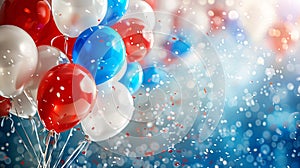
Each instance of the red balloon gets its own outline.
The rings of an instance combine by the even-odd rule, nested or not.
[[[125,19],[118,22],[114,25],[111,27],[114,29],[120,34],[124,42],[126,48],[127,60],[128,62],[132,62],[141,61],[148,53],[152,47],[153,45],[153,33],[150,31],[146,31],[145,28],[146,27],[143,21],[133,18],[129,18],[131,19]]]
[[[48,1],[44,0],[5,0],[1,8],[0,13],[0,25],[6,25],[4,24],[14,25],[19,27],[23,29],[32,37],[35,42],[39,39],[39,34],[40,32],[43,28],[49,21],[51,13],[50,5],[49,5]]]
[[[65,131],[73,127],[78,124],[81,120],[85,118],[92,109],[94,105],[96,97],[96,85],[94,80],[91,74],[83,67],[79,65],[75,64],[60,64],[47,72],[43,78],[39,86],[37,98],[38,110],[39,115],[45,126],[48,130],[52,130],[58,133]]]
[[[0,117],[7,117],[9,114],[9,112],[12,106],[11,102],[9,98],[7,98],[0,96]]]
[[[68,38],[66,42],[67,44],[67,51],[65,51],[65,39],[64,37],[58,29],[54,21],[52,15],[49,22],[45,27],[44,27],[40,34],[39,39],[36,43],[38,45],[36,46],[45,45],[53,46],[59,49],[66,54],[70,61],[73,62],[72,59],[72,51],[77,38]]]

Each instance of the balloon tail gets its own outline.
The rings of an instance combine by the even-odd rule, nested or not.
[[[87,145],[83,148],[82,153],[83,154],[86,156],[88,148],[90,144],[90,141],[88,141]]]
[[[36,103],[33,99],[33,98],[28,95],[27,91],[24,90],[23,92],[26,97],[35,108],[37,108],[37,104]]]
[[[14,133],[16,130],[14,126],[13,125],[12,123],[11,126],[11,133]]]
[[[4,122],[5,118],[1,118],[1,127],[4,127]]]
[[[64,35],[59,35],[55,37],[51,40],[50,45],[53,46],[54,41],[58,38]]]
[[[73,129],[70,129],[70,131],[66,141],[64,144],[64,145],[61,150],[57,159],[54,165],[54,168],[56,168],[58,166],[59,162],[61,159],[65,149],[70,139],[71,136],[72,138],[73,134]]]
[[[68,52],[68,37],[66,36],[64,36],[65,41],[64,42],[64,47],[65,53],[67,56]]]
[[[62,168],[69,167],[70,165],[77,157],[81,152],[90,142],[91,141],[86,138],[85,140],[80,142],[78,146],[68,158],[64,164],[63,164]]]
[[[38,163],[40,162],[38,158],[37,154],[33,145],[28,135],[26,130],[25,129],[21,119],[20,118],[19,116],[18,118],[20,122],[21,127],[24,132],[26,138],[29,144],[32,149],[36,159]]]
[[[0,118],[1,120],[1,122],[0,126],[3,127],[4,127],[4,124],[5,120],[10,120],[11,124],[10,128],[11,126],[11,133],[14,133],[15,131],[14,122],[11,118],[10,116],[5,116],[7,117]]]
[[[10,113],[8,117],[6,117],[6,120],[10,120],[11,122],[11,128],[13,129],[14,128],[15,130],[14,123],[14,122],[12,118],[11,119],[11,115]]]

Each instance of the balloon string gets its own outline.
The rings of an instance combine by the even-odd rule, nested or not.
[[[53,134],[53,131],[50,131],[47,136],[46,139],[46,143],[45,141],[46,148],[44,153],[43,154],[43,167],[45,168],[48,166],[46,165],[47,161],[46,160],[49,147],[50,143],[50,140]]]
[[[47,164],[46,165],[50,167],[52,155],[53,151],[55,150],[57,145],[58,139],[59,134],[54,134],[54,139],[53,148],[52,146],[50,153],[49,151],[49,156],[47,162]]]
[[[28,147],[23,139],[17,130],[16,131],[16,132],[18,136],[21,140],[22,143],[24,147],[27,151],[32,160],[34,160],[34,158],[31,152],[30,152]],[[39,162],[38,158],[36,158],[38,163],[39,166],[40,164],[40,160]]]
[[[70,167],[68,166],[74,161],[84,148],[89,142],[89,141],[85,139],[84,141],[80,142],[78,146],[68,158],[64,164],[63,164],[62,168],[66,167]]]
[[[85,152],[82,154],[86,155],[87,153],[88,148],[90,144],[90,142],[89,140],[87,144],[82,151],[83,152]]]
[[[33,128],[33,132],[35,136],[38,143],[37,142],[39,149],[41,156],[43,153],[43,152],[40,141],[39,139],[40,139],[38,135],[38,132],[36,124],[33,117],[32,119],[31,117],[30,122],[31,120],[31,124]]]
[[[56,161],[53,167],[56,168],[58,166],[59,162],[61,159],[65,149],[69,141],[71,136],[73,136],[72,132],[73,134],[73,129],[71,129],[67,138],[66,142],[65,142],[63,147],[62,148]]]
[[[37,108],[37,106],[36,102],[34,102],[32,98],[28,95],[28,93],[24,90],[23,92],[26,97],[35,108]]]
[[[20,122],[21,127],[24,132],[26,138],[29,144],[32,149],[36,159],[39,164],[40,161],[38,159],[38,157],[32,143],[28,135],[26,130],[25,129],[23,124],[19,116],[18,118]],[[15,109],[16,111],[17,113],[17,109]]]
[[[0,126],[3,127],[4,127],[4,121],[6,120],[10,120],[11,122],[11,127],[10,125],[11,129],[11,133],[14,133],[15,131],[14,122],[11,118],[10,113],[9,116],[6,116],[2,118],[0,118],[1,119],[1,123]]]
[[[53,46],[54,41],[58,38],[63,36],[64,35],[60,35],[55,37],[51,40],[50,45]]]
[[[12,130],[11,131],[13,134],[16,130],[14,126],[14,122],[11,117],[6,117],[6,120],[10,120],[11,122],[11,126],[10,126]]]
[[[1,127],[4,127],[4,122],[5,118],[0,118],[2,119],[1,122]]]
[[[65,42],[64,40],[64,47],[65,53],[67,56],[68,52],[68,38],[69,37],[65,36],[64,37]]]

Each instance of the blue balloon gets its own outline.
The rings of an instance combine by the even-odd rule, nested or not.
[[[90,71],[94,77],[97,85],[102,83],[110,79],[117,74],[120,70],[125,60],[126,49],[123,41],[120,35],[116,31],[109,27],[105,26],[95,26],[87,29],[79,35],[74,45],[73,51],[73,55],[72,55],[74,63],[80,64]]]
[[[143,79],[143,71],[141,65],[137,62],[127,63],[127,68],[125,73],[124,75],[119,82],[126,86],[130,92],[132,94],[136,92],[140,87],[142,83]]]
[[[173,37],[167,41],[165,45],[164,45],[166,49],[167,49],[174,55],[179,56],[183,56],[190,51],[191,47],[190,41],[189,43],[185,37],[178,36],[180,37]]]
[[[111,26],[119,20],[121,19],[121,18],[126,12],[128,8],[129,1],[127,0],[108,0],[108,6],[106,14],[104,18],[101,22],[100,25],[104,25]]]
[[[155,88],[159,87],[165,83],[165,82],[169,80],[170,76],[167,73],[167,72],[159,68],[157,68],[153,66],[154,67],[150,67],[143,69],[143,76],[144,74],[142,85],[146,86],[144,87],[149,87],[151,90]]]

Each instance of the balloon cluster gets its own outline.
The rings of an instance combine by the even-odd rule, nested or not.
[[[198,141],[203,141],[212,133],[221,117],[224,94],[224,84],[221,65],[216,53],[200,29],[184,19],[174,20],[174,15],[153,11],[154,2],[139,0],[118,0],[52,0],[50,5],[47,0],[32,0],[21,2],[17,0],[5,0],[0,11],[0,99],[0,115],[7,117],[11,114],[24,118],[32,118],[38,111],[38,116],[45,128],[52,134],[56,135],[71,129],[80,123],[87,140],[96,142],[105,148],[117,153],[133,157],[153,155],[165,151],[162,149],[181,142],[194,125],[195,134],[200,134]],[[223,26],[216,23],[215,29]]]
[[[91,140],[100,141],[110,138],[124,129],[132,117],[134,108],[132,94],[137,91],[141,84],[143,73],[141,66],[138,62],[148,53],[153,44],[153,35],[149,23],[145,17],[123,16],[126,14],[135,13],[136,4],[142,13],[144,8],[153,13],[152,8],[145,2],[135,1],[129,6],[129,0],[89,0],[85,1],[77,0],[52,0],[50,4],[47,0],[20,1],[16,0],[4,0],[0,12],[0,74],[0,111],[1,117],[8,117],[10,113],[23,118],[31,118],[38,112],[39,117],[47,130],[56,133],[60,133],[72,128],[81,122],[85,132]]]

